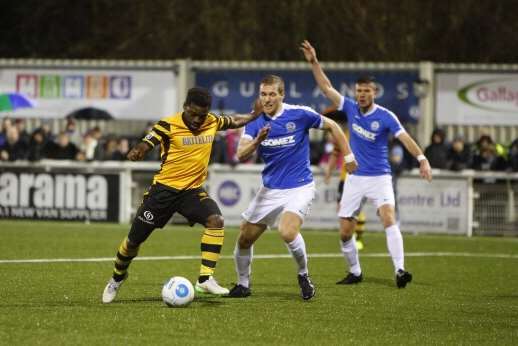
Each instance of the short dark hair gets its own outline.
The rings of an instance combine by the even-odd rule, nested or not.
[[[212,99],[210,94],[207,89],[199,87],[193,87],[188,90],[187,96],[185,102],[186,105],[194,104],[201,107],[210,107]]]
[[[261,80],[260,84],[270,85],[277,84],[279,93],[283,95],[284,93],[285,86],[284,82],[282,78],[276,75],[267,75]]]
[[[356,84],[367,84],[372,83],[376,84],[376,79],[374,76],[368,75],[363,75],[365,76],[361,76],[356,80]]]

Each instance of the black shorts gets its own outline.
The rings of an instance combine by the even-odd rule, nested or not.
[[[174,213],[178,212],[187,219],[191,226],[198,223],[204,226],[209,216],[214,215],[221,215],[221,211],[215,201],[211,199],[203,188],[199,188],[186,190],[179,190],[157,183],[150,187],[149,191],[144,197],[142,205],[139,208],[135,217],[135,221],[140,221],[143,223],[154,226],[154,228],[162,228],[167,223]]]

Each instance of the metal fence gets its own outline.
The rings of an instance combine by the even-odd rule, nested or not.
[[[518,195],[518,177],[515,175],[499,175],[496,177],[486,177],[473,179],[474,197],[473,233],[477,235],[508,236],[518,236],[518,220],[517,215],[518,211],[518,207],[515,202]]]

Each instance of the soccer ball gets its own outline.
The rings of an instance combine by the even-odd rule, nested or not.
[[[162,292],[162,298],[165,304],[171,307],[177,307],[186,306],[193,301],[194,297],[194,290],[193,286],[189,280],[183,277],[177,276],[171,278],[163,285]]]

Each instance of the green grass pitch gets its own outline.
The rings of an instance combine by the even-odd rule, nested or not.
[[[0,228],[0,345],[144,345],[171,344],[230,345],[265,344],[276,345],[441,344],[518,345],[518,238],[500,238],[405,235],[406,266],[414,275],[414,281],[405,289],[395,288],[391,260],[386,255],[385,236],[379,233],[366,233],[366,249],[360,253],[365,281],[352,287],[334,285],[345,273],[344,259],[339,255],[337,232],[303,230],[310,258],[310,273],[317,287],[317,296],[309,302],[301,300],[292,258],[256,258],[253,263],[252,296],[245,299],[198,297],[188,308],[167,308],[160,298],[161,287],[168,277],[180,274],[195,282],[200,259],[156,259],[155,256],[199,256],[199,241],[202,229],[174,226],[154,233],[142,247],[140,254],[151,259],[134,261],[130,269],[130,276],[113,304],[103,305],[100,300],[102,291],[111,274],[113,255],[129,227],[124,225],[9,221],[1,220]],[[231,256],[238,231],[229,227],[215,278],[226,287],[236,280]],[[267,231],[255,246],[255,255],[286,255],[287,251],[276,231]],[[34,263],[12,262],[25,259],[93,259],[89,261],[38,262]]]

